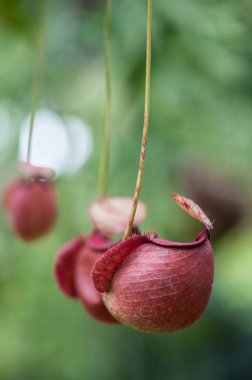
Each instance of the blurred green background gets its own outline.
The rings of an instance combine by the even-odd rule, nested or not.
[[[142,229],[157,231],[161,237],[181,241],[192,240],[201,227],[172,203],[170,195],[174,190],[191,197],[201,205],[215,221],[213,239],[216,267],[214,286],[210,303],[202,319],[189,329],[172,334],[145,335],[121,326],[106,326],[91,319],[78,303],[65,298],[58,290],[53,277],[53,266],[55,254],[60,246],[80,232],[88,234],[92,226],[87,214],[89,203],[96,198],[103,111],[103,25],[101,0],[47,1],[45,25],[45,47],[46,55],[45,82],[41,106],[52,110],[60,115],[69,114],[77,116],[91,126],[94,139],[94,149],[90,158],[80,171],[72,175],[63,175],[57,179],[59,215],[55,228],[48,236],[32,244],[25,244],[12,235],[2,207],[0,217],[0,380],[65,380],[128,379],[223,380],[252,379],[252,254],[251,168],[252,150],[252,4],[250,0],[237,1],[233,0],[154,0],[151,112],[148,150],[141,199],[148,204],[149,215]],[[112,83],[113,93],[111,161],[109,179],[109,194],[114,195],[129,195],[133,193],[138,164],[143,115],[145,60],[146,0],[112,0]],[[37,23],[37,3],[30,0],[0,0],[0,192],[15,174],[20,126],[30,109],[30,100],[34,35]]]

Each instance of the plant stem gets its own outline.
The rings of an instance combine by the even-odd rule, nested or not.
[[[44,54],[44,6],[45,0],[39,0],[37,9],[38,13],[37,20],[37,24],[34,41],[34,54],[33,73],[31,95],[31,115],[30,119],[28,140],[27,157],[27,162],[30,162],[31,155],[32,137],[34,128],[35,116],[39,103],[43,81]]]
[[[126,227],[124,235],[124,239],[128,238],[131,232],[137,207],[142,182],[146,152],[147,141],[149,121],[150,109],[150,90],[151,68],[151,53],[152,21],[152,0],[148,0],[147,26],[147,31],[146,54],[146,71],[145,94],[145,100],[144,119],[142,139],[140,159],[138,174],[136,184],[132,208],[127,227]]]
[[[100,197],[104,197],[106,195],[107,191],[108,172],[109,160],[110,133],[111,113],[111,77],[110,54],[111,48],[110,44],[111,34],[111,25],[110,4],[110,0],[104,0],[104,66],[105,88],[104,111],[103,131],[102,134],[102,150],[100,162],[100,176],[99,187]]]

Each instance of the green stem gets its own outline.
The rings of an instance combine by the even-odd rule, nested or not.
[[[145,100],[144,119],[142,141],[139,167],[134,196],[132,208],[127,227],[126,227],[124,235],[124,239],[128,238],[130,235],[134,221],[136,211],[140,193],[143,175],[146,152],[147,140],[149,123],[150,107],[150,90],[151,68],[151,59],[152,25],[152,0],[148,0],[147,25],[147,31],[146,54],[146,71],[145,94]]]
[[[41,95],[41,91],[43,83],[44,54],[44,6],[45,0],[39,0],[38,7],[38,23],[36,29],[34,41],[34,54],[33,73],[31,95],[31,114],[29,128],[28,144],[27,155],[27,162],[30,162],[31,155],[32,137],[34,128],[35,116],[39,103]]]
[[[105,87],[104,114],[103,128],[102,137],[102,150],[100,162],[100,176],[99,187],[100,197],[104,197],[106,195],[107,191],[108,172],[109,160],[110,133],[111,113],[111,77],[110,54],[111,48],[110,44],[111,30],[110,0],[104,0],[104,65]]]

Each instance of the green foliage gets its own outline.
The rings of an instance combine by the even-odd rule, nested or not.
[[[34,244],[26,245],[13,237],[8,228],[2,211],[0,222],[0,377],[4,380],[64,380],[129,379],[223,380],[250,379],[252,375],[251,358],[251,309],[249,271],[251,267],[250,248],[250,234],[237,228],[215,244],[217,274],[211,302],[205,315],[194,327],[176,334],[157,336],[143,335],[123,327],[108,327],[92,321],[78,303],[64,298],[57,289],[53,277],[54,252],[66,241],[80,232],[88,233],[92,227],[87,215],[88,204],[96,196],[100,138],[103,110],[102,11],[100,3],[81,1],[56,0],[47,2],[46,27],[46,66],[44,94],[42,104],[62,113],[74,113],[92,125],[95,141],[95,150],[90,161],[77,176],[58,180],[60,216],[55,229],[49,236]],[[169,194],[175,190],[183,192],[183,181],[179,180],[178,168],[185,168],[195,161],[204,165],[206,172],[219,170],[251,183],[252,91],[251,6],[249,2],[203,0],[185,1],[170,1],[158,0],[154,2],[151,114],[149,143],[141,198],[149,205],[149,216],[143,227],[149,230],[157,230],[162,237],[181,240],[192,239],[190,225],[199,226],[184,215],[169,200]],[[113,2],[113,129],[109,191],[111,195],[132,195],[135,184],[143,119],[146,1],[122,0]],[[29,111],[31,79],[32,41],[37,16],[36,1],[20,0],[0,0],[0,102],[7,102],[13,109],[13,132],[0,164],[1,189],[14,172],[19,125],[24,115]],[[246,230],[250,231],[252,222],[246,221]]]

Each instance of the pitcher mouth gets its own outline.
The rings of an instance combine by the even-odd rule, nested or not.
[[[210,238],[210,234],[209,230],[205,229],[206,230],[201,231],[196,237],[195,241],[189,242],[177,242],[169,240],[149,236],[149,234],[144,234],[149,242],[151,242],[156,245],[159,246],[169,248],[191,248],[199,246],[203,244],[206,240]],[[91,238],[87,239],[86,243],[88,247],[98,252],[103,252],[108,250],[112,248],[117,244],[121,242],[122,241],[111,241],[104,239],[106,238],[102,239],[96,240],[91,237]]]
[[[155,244],[155,245],[168,248],[190,248],[197,247],[201,245],[208,239],[210,239],[210,231],[207,229],[205,229],[199,233],[196,237],[195,241],[191,242],[177,242],[164,239],[162,239],[154,237],[148,237],[148,240]]]

